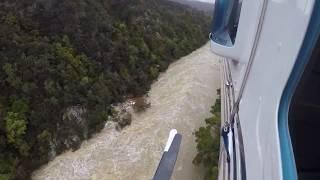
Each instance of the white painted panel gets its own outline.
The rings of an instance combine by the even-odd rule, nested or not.
[[[240,105],[240,120],[242,124],[246,158],[247,180],[268,179],[273,180],[282,179],[281,161],[278,134],[278,129],[277,122],[279,101],[284,88],[294,64],[304,38],[310,17],[313,3],[305,0],[270,0],[268,3],[259,42],[249,78]],[[234,75],[236,75],[237,66],[231,67],[235,70]]]

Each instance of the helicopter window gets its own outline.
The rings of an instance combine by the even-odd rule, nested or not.
[[[216,0],[215,3],[214,15],[214,19],[212,27],[212,33],[210,38],[212,39],[216,42],[223,45],[229,46],[233,46],[234,43],[236,38],[238,27],[240,15],[241,12],[242,0]]]
[[[312,57],[306,67],[292,99],[289,112],[289,127],[295,159],[295,161],[299,179],[304,180],[316,180],[320,179],[320,145],[319,141],[320,125],[320,59],[320,40],[318,40],[316,47],[313,51]]]

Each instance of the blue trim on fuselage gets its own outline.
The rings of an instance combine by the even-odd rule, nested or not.
[[[301,77],[305,68],[311,57],[314,48],[316,44],[319,37],[320,31],[320,1],[316,0],[314,6],[312,14],[306,34],[297,59],[294,66],[283,93],[280,102],[278,117],[278,123],[281,153],[282,168],[283,176],[283,180],[297,180],[297,173],[291,141],[289,132],[288,123],[288,114],[292,97],[295,91]]]

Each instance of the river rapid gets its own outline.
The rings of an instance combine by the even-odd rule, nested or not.
[[[210,52],[210,44],[208,43],[197,50],[173,63],[169,66],[168,70],[160,75],[157,81],[154,82],[148,94],[148,101],[151,102],[151,107],[139,114],[133,114],[132,124],[121,131],[114,130],[115,124],[110,122],[106,124],[105,128],[100,132],[93,136],[90,140],[83,142],[80,149],[74,152],[68,151],[60,155],[46,165],[34,172],[32,178],[36,180],[103,180],[146,180],[151,179],[156,169],[162,154],[170,129],[175,128],[182,136],[182,141],[172,180],[201,180],[203,175],[202,169],[192,164],[192,160],[196,153],[196,145],[193,133],[199,127],[204,124],[204,119],[210,116],[210,108],[214,103],[217,96],[216,91],[220,86],[219,58]]]

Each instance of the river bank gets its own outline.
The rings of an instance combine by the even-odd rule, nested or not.
[[[69,151],[57,157],[52,161],[38,170],[33,175],[33,179],[120,179],[130,179],[134,180],[147,179],[151,178],[158,164],[170,129],[175,128],[182,134],[183,138],[177,162],[172,179],[181,180],[201,179],[203,172],[197,167],[192,164],[192,160],[196,153],[196,146],[193,133],[198,127],[204,124],[204,119],[210,116],[210,109],[216,97],[216,91],[220,86],[219,67],[218,58],[210,52],[209,43],[208,44],[170,65],[168,69],[165,73],[161,74],[157,81],[153,83],[148,94],[148,100],[152,105],[144,112],[136,114],[132,112],[132,122],[130,126],[126,127],[121,131],[115,130],[115,124],[111,122],[107,123],[104,129],[89,140],[83,143],[77,151],[73,152]]]

